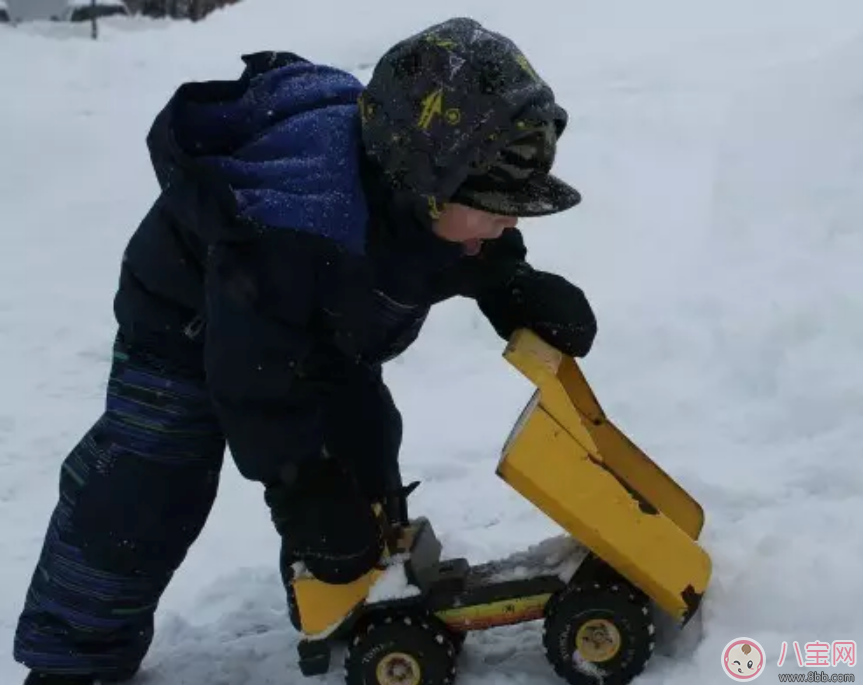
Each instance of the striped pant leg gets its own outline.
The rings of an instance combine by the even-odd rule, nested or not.
[[[52,672],[112,674],[137,669],[152,641],[154,613],[165,588],[203,527],[216,496],[226,443],[203,384],[173,378],[117,351],[108,385],[105,411],[66,458],[61,468],[59,499],[51,517],[17,630],[14,647],[15,659],[32,669]]]

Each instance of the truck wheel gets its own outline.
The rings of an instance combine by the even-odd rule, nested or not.
[[[458,656],[462,653],[464,644],[466,640],[467,636],[466,632],[449,629],[447,633],[454,649],[455,655]]]
[[[433,617],[404,615],[394,616],[387,615],[374,618],[364,623],[363,629],[353,637],[345,659],[346,685],[450,685],[455,680],[456,666],[456,650],[445,626],[440,625]]]
[[[543,641],[547,657],[557,674],[572,685],[626,685],[642,672],[653,653],[655,632],[649,599],[626,582],[612,581],[607,583],[593,582],[571,585],[549,601],[545,615]]]

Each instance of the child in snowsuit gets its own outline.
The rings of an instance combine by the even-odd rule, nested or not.
[[[295,560],[325,582],[346,583],[363,575],[380,559],[383,542],[371,503],[389,504],[405,496],[398,464],[402,419],[382,378],[381,367],[414,342],[432,305],[455,296],[472,297],[500,337],[526,326],[570,356],[586,356],[596,335],[596,320],[581,290],[561,277],[529,266],[516,219],[563,211],[579,203],[579,193],[549,173],[568,116],[513,42],[467,18],[438,24],[395,45],[381,58],[366,88],[345,72],[283,52],[244,56],[245,70],[238,80],[184,84],[156,118],[147,140],[161,192],[124,251],[115,306],[118,327],[104,413],[64,460],[59,494],[18,626],[14,657],[31,669],[25,685],[85,685],[129,679],[136,673],[152,641],[154,612],[167,585],[201,531],[216,495],[226,445],[244,477],[260,482],[282,541],[281,565],[287,582]]]

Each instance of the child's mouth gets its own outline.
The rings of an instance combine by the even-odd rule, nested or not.
[[[482,239],[473,239],[464,241],[463,245],[464,253],[470,256],[473,256],[479,253],[482,247],[483,242]]]

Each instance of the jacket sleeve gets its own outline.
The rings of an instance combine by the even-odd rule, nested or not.
[[[453,266],[442,272],[434,285],[433,303],[439,302],[457,296],[473,299],[481,303],[489,297],[493,297],[507,287],[519,270],[530,268],[526,261],[527,252],[520,230],[509,227],[498,239],[486,242],[478,255],[471,257],[463,257]]]
[[[323,413],[327,400],[352,374],[349,357],[325,349],[313,333],[321,297],[319,284],[326,275],[316,237],[280,230],[260,233],[254,239],[237,242],[220,242],[210,249],[206,277],[206,305],[205,366],[212,399],[237,466],[245,477],[267,483],[276,481],[282,468],[319,455],[324,443]]]
[[[593,344],[597,331],[597,321],[583,290],[560,275],[535,269],[526,259],[527,251],[521,234],[516,228],[510,228],[499,239],[487,243],[473,265],[473,273],[469,290],[483,314],[501,338],[507,340],[518,327],[530,329],[550,344],[572,356],[582,357],[587,355]]]

